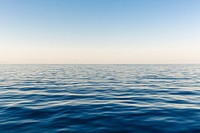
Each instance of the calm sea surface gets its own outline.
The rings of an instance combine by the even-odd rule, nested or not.
[[[200,65],[0,65],[0,133],[91,133],[157,133],[161,132],[168,133],[200,133]]]

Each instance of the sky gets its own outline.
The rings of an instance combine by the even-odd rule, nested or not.
[[[187,64],[200,64],[200,0],[0,0],[0,64]]]

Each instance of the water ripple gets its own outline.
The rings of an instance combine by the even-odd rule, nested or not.
[[[47,133],[86,132],[90,133],[97,132],[103,133],[108,132],[127,132],[152,133],[156,132],[191,133],[200,133],[200,66],[199,65],[0,65],[0,133],[14,133],[18,132],[31,133],[35,133],[42,132]]]

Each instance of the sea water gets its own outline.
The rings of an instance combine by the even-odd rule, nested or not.
[[[0,133],[157,133],[161,132],[166,133],[200,133],[200,65],[0,65]]]

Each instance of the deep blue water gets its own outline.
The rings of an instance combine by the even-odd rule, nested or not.
[[[85,133],[89,132],[94,133],[156,133],[162,132],[167,133],[200,133],[200,65],[0,65],[0,133]]]

